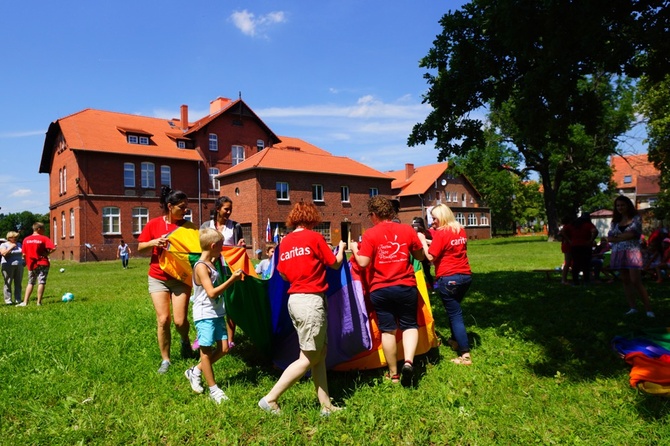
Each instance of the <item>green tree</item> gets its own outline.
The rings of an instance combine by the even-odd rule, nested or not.
[[[21,240],[25,237],[32,234],[32,225],[39,221],[45,224],[45,235],[49,236],[49,214],[34,214],[28,211],[24,211],[20,213],[0,214],[0,236],[4,237],[10,231],[15,231],[20,233],[19,240]]]
[[[440,21],[443,30],[419,66],[435,71],[424,74],[430,87],[423,100],[434,108],[424,122],[415,125],[408,139],[409,146],[434,141],[441,161],[452,155],[463,155],[486,143],[483,125],[487,118],[493,130],[523,158],[525,168],[537,172],[541,181],[550,234],[556,235],[559,213],[590,199],[609,183],[607,158],[616,151],[617,137],[628,130],[632,122],[632,89],[628,80],[620,75],[625,69],[634,72],[641,68],[635,64],[637,54],[636,37],[642,35],[640,9],[652,14],[648,6],[651,2],[597,0],[582,2],[560,0],[534,1],[502,0],[473,0],[459,10],[447,13]],[[579,191],[567,188],[578,185],[583,188]]]

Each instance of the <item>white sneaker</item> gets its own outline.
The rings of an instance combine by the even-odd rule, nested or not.
[[[201,375],[196,375],[194,369],[197,367],[195,366],[190,368],[185,371],[185,377],[189,380],[192,390],[197,393],[203,393],[204,389],[201,383]]]
[[[647,311],[646,314],[647,317],[650,318],[655,318],[655,314],[651,311]]]
[[[629,309],[625,314],[626,316],[628,315],[632,315],[637,313],[638,311],[637,309],[633,308]]]
[[[229,400],[228,396],[219,388],[215,389],[217,390],[211,391],[210,392],[210,399],[211,399],[218,404],[221,404],[222,401],[226,401]]]
[[[16,307],[25,307],[28,305],[24,302],[22,302],[18,304],[17,303]]]
[[[168,371],[171,364],[169,361],[165,360],[163,360],[158,370],[157,371],[158,374],[164,374]]]

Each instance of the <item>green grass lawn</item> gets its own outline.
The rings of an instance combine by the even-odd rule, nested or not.
[[[156,375],[160,359],[155,337],[155,317],[146,286],[147,259],[131,259],[129,270],[123,270],[119,262],[85,263],[53,262],[43,307],[36,307],[34,296],[28,308],[0,307],[0,444],[14,445],[133,444],[251,444],[440,445],[553,444],[638,445],[669,444],[668,400],[639,393],[628,385],[629,366],[610,349],[611,337],[642,327],[664,326],[670,310],[666,296],[669,285],[646,281],[657,318],[651,321],[642,315],[623,317],[627,308],[620,283],[579,288],[561,286],[557,275],[551,282],[532,269],[557,267],[562,261],[559,244],[531,237],[470,242],[468,247],[475,280],[463,304],[467,329],[474,342],[472,367],[456,366],[448,360],[455,356],[445,345],[420,360],[420,376],[414,388],[395,387],[382,381],[382,371],[328,372],[331,395],[346,411],[322,420],[311,380],[302,380],[282,397],[282,415],[277,417],[264,413],[255,405],[280,376],[240,333],[238,347],[214,366],[217,381],[231,399],[218,407],[205,396],[194,394],[182,372],[195,361],[175,359],[168,375]],[[448,322],[440,301],[432,301],[437,333],[444,340],[448,335]],[[75,294],[75,302],[62,304],[59,297],[67,291]],[[178,341],[173,347],[173,358],[180,358]]]

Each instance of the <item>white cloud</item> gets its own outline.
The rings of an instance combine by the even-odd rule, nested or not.
[[[20,132],[12,132],[0,133],[0,138],[19,138],[37,136],[42,136],[42,138],[45,134],[45,130],[41,129],[43,130],[30,131]]]
[[[267,30],[273,25],[286,22],[286,14],[281,11],[275,11],[264,15],[258,16],[244,9],[245,10],[233,12],[230,17],[235,27],[239,29],[244,34],[253,37],[267,37]]]
[[[32,190],[30,189],[18,189],[16,190],[10,194],[10,197],[23,197],[28,196],[32,194]]]

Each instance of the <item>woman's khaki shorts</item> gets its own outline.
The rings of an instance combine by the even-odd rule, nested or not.
[[[171,279],[167,281],[159,280],[152,277],[148,275],[148,287],[149,293],[162,292],[167,292],[175,295],[186,294],[190,296],[191,292],[191,288],[179,280],[177,279]]]
[[[324,294],[304,294],[298,293],[289,295],[288,306],[289,314],[298,335],[300,349],[303,351],[320,351],[327,343],[327,302]]]

